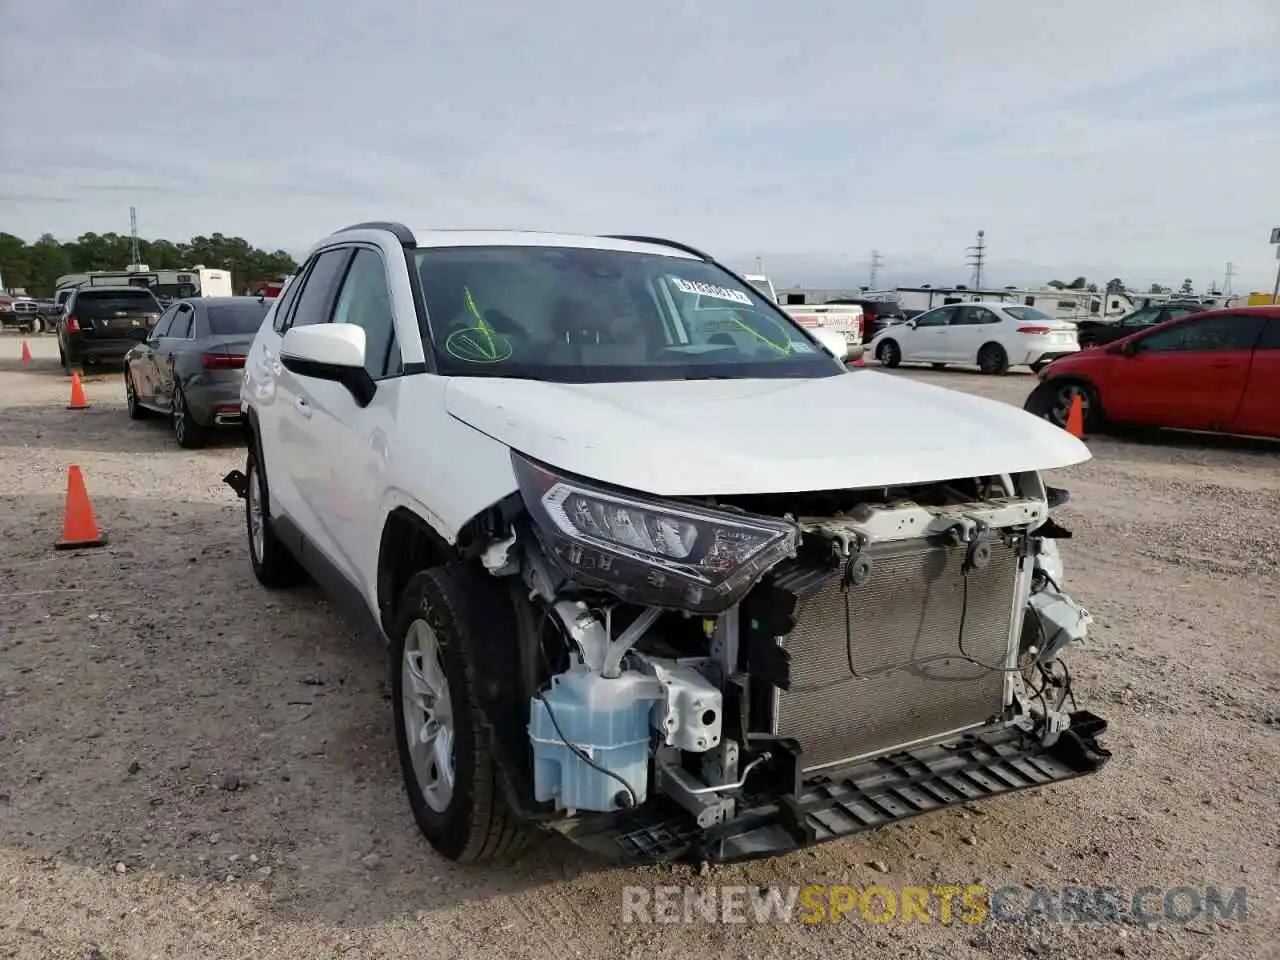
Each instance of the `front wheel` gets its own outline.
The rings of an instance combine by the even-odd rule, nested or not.
[[[901,361],[901,351],[895,341],[891,340],[886,340],[877,347],[876,354],[877,360],[884,366],[888,368],[895,368],[899,366]]]
[[[452,564],[420,572],[411,577],[401,596],[391,637],[391,665],[396,738],[404,785],[416,824],[431,846],[448,859],[463,863],[486,862],[517,850],[526,836],[503,794],[488,725],[477,700],[477,682],[467,650],[479,646],[476,637],[491,625],[493,602],[476,578],[486,575]]]
[[[1077,381],[1049,380],[1039,384],[1028,397],[1023,409],[1047,420],[1065,429],[1075,399],[1079,396],[1084,429],[1086,433],[1095,431],[1102,423],[1101,404],[1097,391],[1088,384]]]

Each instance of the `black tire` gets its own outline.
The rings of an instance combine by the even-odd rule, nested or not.
[[[246,538],[251,567],[258,582],[268,588],[274,589],[291,587],[306,581],[306,574],[299,562],[272,530],[266,473],[261,468],[255,441],[251,441],[247,452],[245,469],[246,483],[245,512]],[[255,503],[261,505],[262,538],[260,549],[254,539],[254,515]],[[256,502],[253,494],[256,489]]]
[[[988,343],[980,349],[977,356],[978,366],[982,373],[988,375],[1002,375],[1008,372],[1009,365],[1008,356],[1004,348],[996,343]]]
[[[1024,410],[1065,429],[1072,401],[1071,397],[1077,393],[1081,396],[1083,424],[1086,433],[1094,432],[1102,426],[1104,418],[1100,396],[1092,385],[1079,380],[1061,379],[1051,379],[1039,383],[1024,402]]]
[[[417,573],[411,577],[401,596],[391,633],[391,678],[396,738],[404,785],[418,829],[437,852],[458,863],[478,863],[506,857],[521,847],[529,835],[505,799],[492,747],[492,733],[476,698],[477,681],[468,652],[477,634],[499,627],[503,619],[494,612],[505,599],[488,588],[487,575],[459,564],[450,564]],[[414,767],[405,723],[404,668],[406,642],[418,621],[424,621],[436,642],[448,692],[454,737],[452,755],[454,778],[451,792],[439,810],[429,803]]]
[[[196,449],[204,447],[208,443],[209,429],[194,420],[186,403],[181,388],[175,385],[171,421],[175,438],[179,446],[185,449]]]
[[[151,418],[151,411],[138,402],[132,376],[127,363],[124,372],[126,399],[128,414],[131,420],[144,420]]]
[[[1048,362],[1044,361],[1039,361],[1030,365],[1031,370],[1035,373],[1038,373],[1048,365]]]
[[[876,359],[884,366],[891,369],[899,366],[901,362],[901,351],[895,340],[890,339],[881,342],[876,349]]]

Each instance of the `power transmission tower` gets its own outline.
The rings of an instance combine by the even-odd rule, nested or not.
[[[872,290],[876,289],[877,280],[879,269],[884,265],[884,261],[878,250],[871,251],[870,268],[869,286]]]
[[[1230,296],[1232,293],[1232,279],[1236,271],[1235,265],[1231,262],[1227,262],[1225,271],[1224,284],[1222,292],[1223,296]]]
[[[131,264],[136,265],[140,264],[140,255],[139,242],[137,230],[137,225],[136,208],[131,205],[130,210],[131,238]]]
[[[981,289],[983,280],[983,273],[985,262],[986,247],[984,230],[978,230],[976,244],[967,248],[967,262],[973,269],[971,286],[975,289]]]

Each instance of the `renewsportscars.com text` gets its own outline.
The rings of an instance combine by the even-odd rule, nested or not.
[[[1037,920],[1062,923],[1188,923],[1202,919],[1246,920],[1248,895],[1244,887],[1145,886],[1126,891],[1114,886],[1081,886],[1047,887],[960,885],[910,886],[811,886],[780,888],[737,886],[692,886],[626,887],[622,890],[622,923],[788,923],[817,924],[842,922],[952,924],[1017,923]]]

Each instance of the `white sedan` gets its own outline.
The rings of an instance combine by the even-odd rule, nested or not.
[[[886,367],[896,367],[903,362],[928,362],[939,368],[951,363],[977,365],[985,374],[1004,374],[1012,365],[1027,365],[1038,371],[1056,358],[1080,351],[1075,324],[1052,317],[1032,307],[998,302],[973,302],[947,305],[928,311],[902,324],[891,326],[879,332],[869,345],[869,352]]]

